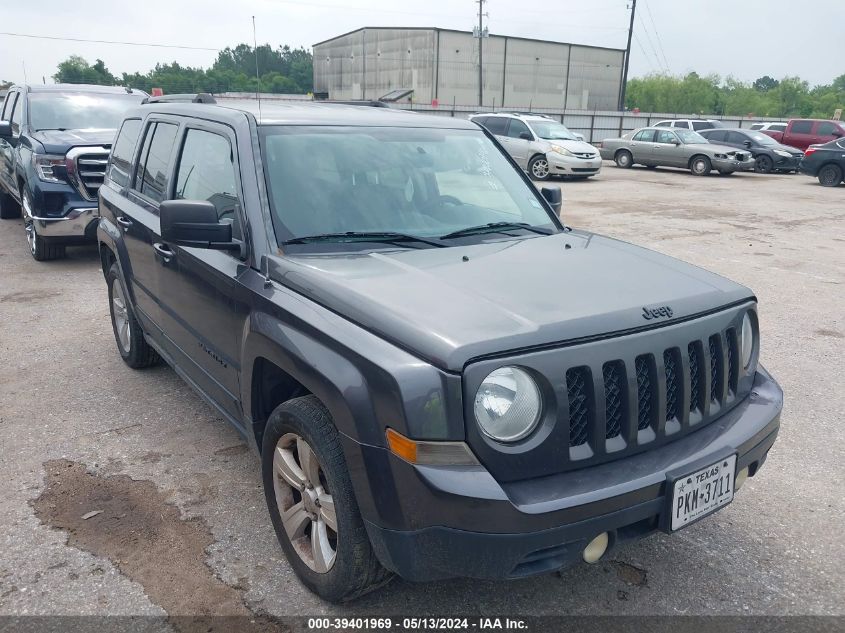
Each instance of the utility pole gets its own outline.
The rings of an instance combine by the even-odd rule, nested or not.
[[[483,47],[483,40],[486,35],[483,28],[483,17],[488,14],[483,13],[483,5],[488,0],[474,0],[479,4],[478,13],[478,24],[477,33],[474,34],[478,39],[479,46],[478,51],[478,101],[479,109],[483,108],[483,55],[482,51]]]
[[[631,52],[631,47],[636,7],[637,0],[632,0],[632,3],[630,7],[631,12],[630,23],[628,32],[627,45],[624,60],[622,82],[620,92],[620,97],[618,107],[619,111],[624,111],[626,91],[629,67],[629,60]]]

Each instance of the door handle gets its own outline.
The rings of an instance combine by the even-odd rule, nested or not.
[[[166,245],[161,243],[154,243],[152,248],[156,251],[156,256],[160,258],[165,264],[170,262],[176,254]]]
[[[127,231],[133,224],[133,222],[124,216],[118,216],[115,221],[122,227]]]

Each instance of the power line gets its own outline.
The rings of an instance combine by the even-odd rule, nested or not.
[[[642,24],[643,31],[646,37],[647,42],[651,50],[655,60],[659,68],[663,71],[663,64],[660,59],[651,37],[651,36],[644,20],[641,13],[639,19],[641,26]]]
[[[638,36],[634,33],[633,38],[634,42],[635,41],[652,71],[655,71],[656,69],[653,63],[646,53],[646,52],[640,41]]]
[[[647,0],[643,0],[652,25],[653,30],[655,34],[660,52],[662,56],[665,67],[668,73],[669,69],[670,70],[667,58],[665,54],[665,50],[662,44],[662,40],[661,38],[648,3]]]
[[[168,48],[194,50],[210,51],[219,52],[220,49],[215,48],[188,46],[186,45],[174,45],[155,43],[145,43],[139,42],[117,41],[99,40],[41,35],[27,34],[7,32],[0,32],[0,35],[25,38],[47,40],[105,44],[163,48]]]

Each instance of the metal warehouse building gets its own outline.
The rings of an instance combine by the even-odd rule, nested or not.
[[[471,32],[432,28],[377,28],[365,27],[313,45],[314,89],[316,96],[333,99],[376,99],[396,90],[414,90],[410,98],[415,102],[466,105],[478,105],[478,40]],[[482,44],[483,107],[598,109],[612,110],[617,108],[625,50],[503,36],[491,35]]]

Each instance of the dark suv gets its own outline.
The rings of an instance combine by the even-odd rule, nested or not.
[[[38,261],[63,257],[66,245],[95,241],[98,189],[101,184],[112,140],[126,110],[139,104],[146,94],[140,91],[122,88],[71,84],[11,86],[0,112],[0,218],[19,218],[22,206],[27,239],[33,256]]]
[[[746,478],[757,474],[777,436],[783,392],[760,365],[756,298],[750,290],[702,269],[626,243],[566,227],[558,219],[559,188],[538,190],[489,133],[468,121],[356,106],[220,101],[198,96],[195,103],[156,99],[130,112],[116,140],[100,197],[100,248],[117,348],[130,367],[146,367],[162,358],[240,431],[261,456],[266,500],[279,541],[296,573],[308,587],[329,600],[350,599],[388,580],[391,571],[414,581],[452,577],[515,578],[599,560],[620,543],[661,530],[675,532],[729,503]]]

